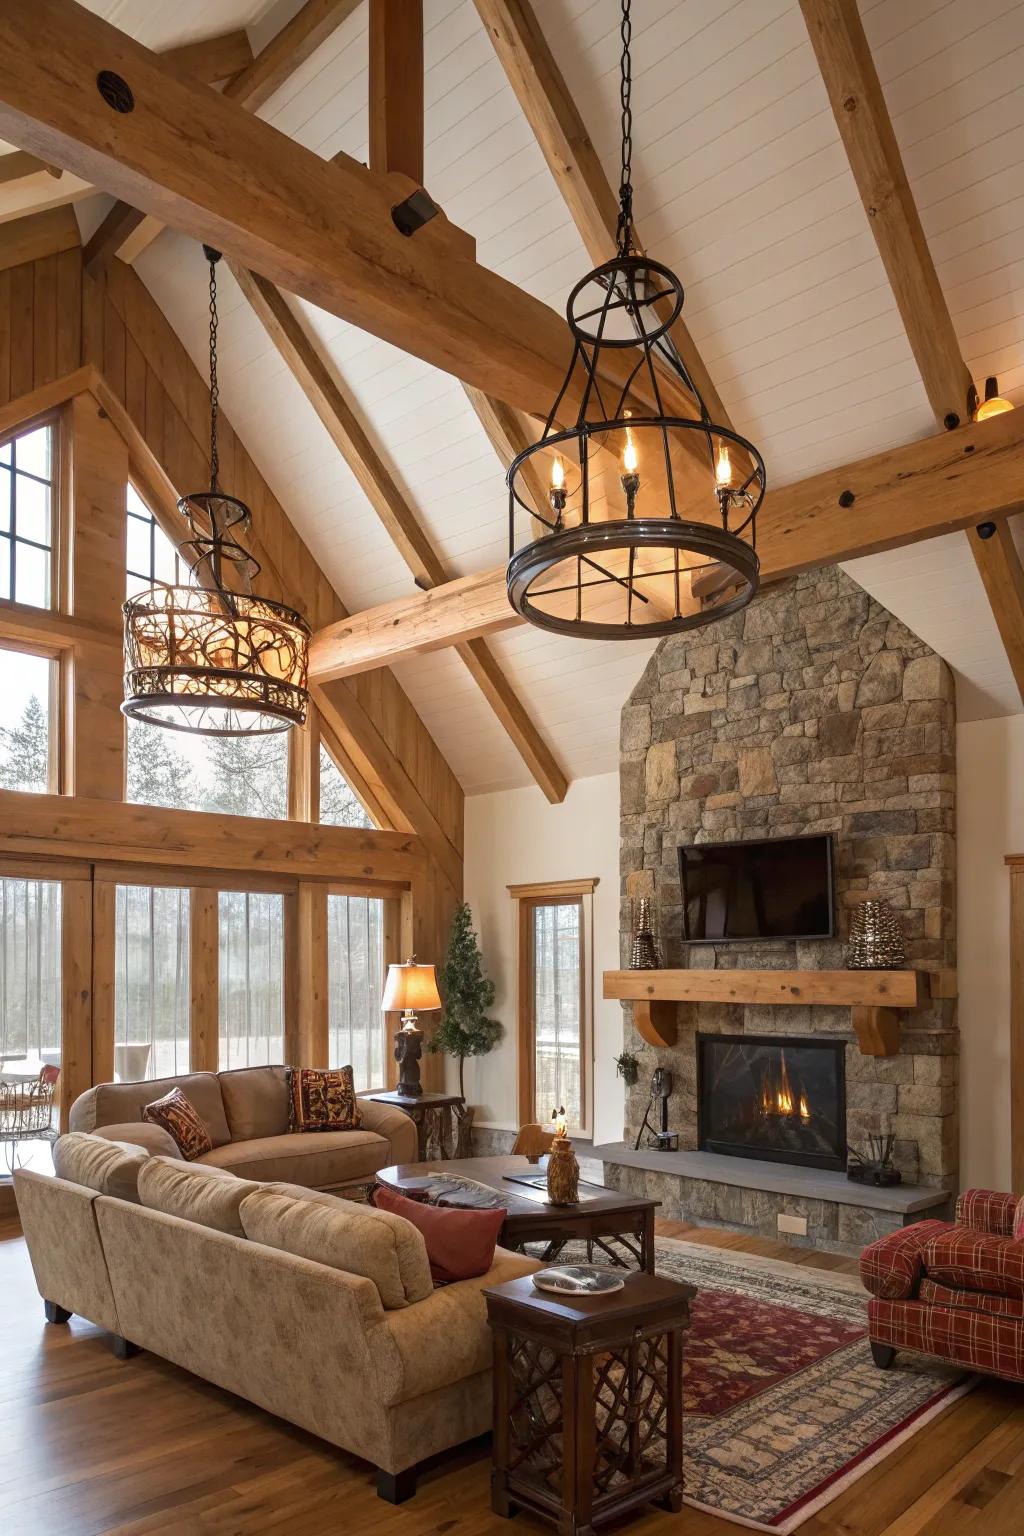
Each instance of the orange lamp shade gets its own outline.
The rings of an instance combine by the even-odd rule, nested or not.
[[[394,963],[389,966],[382,1005],[382,1011],[387,1012],[399,1011],[412,1012],[435,1010],[442,1006],[433,965],[420,965],[411,961],[407,963]]]

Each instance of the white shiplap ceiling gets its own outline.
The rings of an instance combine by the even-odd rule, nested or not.
[[[774,485],[934,432],[935,426],[831,113],[796,0],[639,0],[634,9],[634,178],[638,227],[647,246],[683,277],[687,322],[739,430],[759,443]],[[1004,393],[1024,405],[1024,89],[1024,4],[1019,0],[866,0],[861,9],[912,186],[965,356],[977,380],[998,372]],[[470,0],[425,0],[426,185],[451,219],[476,237],[479,260],[557,308],[590,263]],[[304,303],[299,308],[447,563],[459,575],[499,563],[506,543],[502,471],[456,380]],[[221,386],[227,412],[351,610],[409,593],[412,580],[331,441],[226,273],[223,280]],[[853,576],[953,663],[960,680],[961,719],[1017,711],[1021,705],[964,535],[850,563]],[[492,642],[503,666],[573,778],[616,767],[619,711],[651,647],[564,641],[522,628]],[[367,7],[359,8],[260,112],[280,129],[316,152],[367,158]],[[528,772],[456,657],[446,652],[407,661],[398,670],[401,681],[468,793],[527,783]],[[535,8],[614,186],[618,179],[618,0],[535,0]],[[296,8],[216,0],[153,8],[142,0],[93,0],[92,8],[157,47],[247,23],[256,47]],[[138,270],[201,367],[206,365],[203,257],[193,242],[168,231],[139,259]]]

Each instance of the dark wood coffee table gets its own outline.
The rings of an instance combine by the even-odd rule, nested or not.
[[[387,1167],[377,1172],[376,1181],[411,1198],[427,1198],[414,1184],[428,1174],[449,1175],[474,1181],[498,1193],[507,1213],[499,1240],[502,1247],[521,1252],[528,1243],[544,1242],[547,1246],[542,1256],[546,1262],[554,1260],[568,1242],[575,1240],[585,1243],[588,1258],[654,1273],[654,1216],[658,1202],[580,1182],[580,1200],[572,1206],[549,1205],[545,1189],[534,1189],[509,1179],[507,1174],[536,1174],[540,1169],[523,1157],[507,1156],[432,1161]]]

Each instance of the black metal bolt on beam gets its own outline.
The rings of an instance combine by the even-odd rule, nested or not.
[[[956,412],[950,412],[943,418],[943,424],[946,430],[953,430],[960,425],[961,418]]]
[[[97,88],[106,103],[115,111],[122,114],[130,113],[134,108],[134,96],[128,83],[116,72],[109,70],[102,70],[96,77]]]
[[[997,531],[995,522],[989,521],[985,521],[976,526],[976,532],[981,539],[986,541],[992,538]]]
[[[424,189],[419,188],[391,210],[392,219],[399,232],[405,236],[410,237],[438,214],[439,210]]]
[[[840,507],[847,509],[853,505],[856,499],[855,494],[852,490],[846,489],[840,495],[838,499],[838,503]]]

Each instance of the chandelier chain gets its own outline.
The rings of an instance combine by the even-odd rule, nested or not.
[[[218,327],[216,264],[219,259],[219,253],[214,252],[208,247],[204,247],[209,263],[210,274],[209,285],[209,367],[210,389],[210,488],[213,493],[219,489],[219,451],[218,430],[219,408],[219,389],[217,369],[217,351]]]
[[[622,42],[620,65],[621,143],[621,168],[619,198],[620,203],[616,236],[619,253],[628,255],[633,245],[633,225],[631,169],[632,139],[631,80],[631,0],[622,0],[620,34]]]

